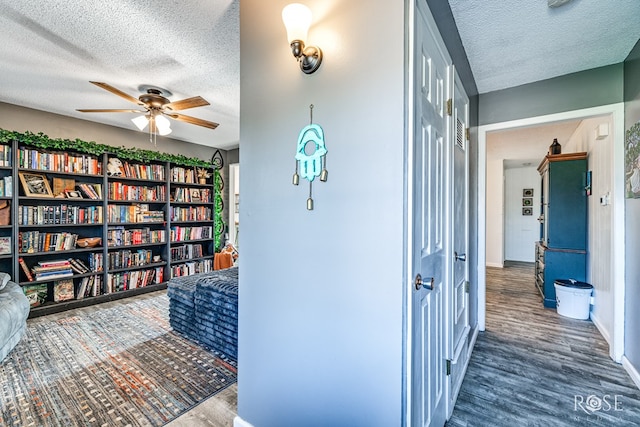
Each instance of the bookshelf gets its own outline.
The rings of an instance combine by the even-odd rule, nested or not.
[[[20,284],[33,302],[30,317],[42,315],[113,300],[165,288],[171,277],[212,270],[215,250],[215,188],[213,170],[206,169],[206,178],[199,179],[197,167],[180,165],[161,160],[142,163],[121,159],[119,171],[114,172],[109,162],[115,155],[108,153],[95,155],[40,149],[16,141],[0,144],[0,271],[6,271]],[[2,224],[2,209],[5,201],[10,212],[8,224]]]

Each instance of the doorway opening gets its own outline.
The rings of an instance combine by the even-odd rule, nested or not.
[[[608,173],[599,175],[601,180],[606,179],[609,184],[608,204],[598,210],[609,216],[606,232],[610,242],[605,253],[596,251],[598,258],[588,268],[588,275],[598,275],[588,279],[604,283],[610,289],[609,293],[602,292],[598,301],[597,291],[592,319],[610,346],[610,357],[618,362],[622,359],[624,347],[624,196],[624,175],[615,171],[624,171],[624,105],[621,103],[487,125],[478,127],[478,267],[478,322],[480,330],[486,330],[486,266],[490,265],[488,242],[497,242],[490,233],[489,213],[495,206],[489,206],[491,189],[488,185],[489,174],[495,169],[495,165],[488,162],[488,141],[494,132],[509,131],[544,125],[555,124],[571,121],[584,121],[607,116],[610,124],[610,143],[604,152],[604,145],[578,146],[573,151],[593,151],[600,158],[609,157],[601,164],[589,164],[590,169],[595,167],[608,168]],[[589,202],[590,210],[603,194],[595,193]],[[598,264],[607,266],[606,271],[602,271],[592,268]],[[504,262],[504,254],[497,258],[500,265]],[[590,253],[595,256],[590,243]],[[545,140],[546,147],[552,140]],[[593,132],[585,127],[584,132]],[[590,235],[593,230],[590,223]],[[499,170],[504,170],[501,163]]]

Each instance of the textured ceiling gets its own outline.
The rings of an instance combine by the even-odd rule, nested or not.
[[[220,123],[216,131],[172,120],[172,138],[219,148],[233,148],[239,145],[239,0],[20,0],[0,0],[0,27],[2,31],[0,50],[0,101],[133,130],[130,113],[78,113],[76,108],[136,108],[133,104],[91,84],[89,80],[105,82],[135,97],[141,94],[140,85],[156,86],[172,92],[172,101],[198,95],[209,101],[212,105],[186,110],[185,114]],[[640,0],[574,0],[556,9],[547,8],[547,0],[449,0],[450,5],[480,93],[487,92],[623,61],[640,36]]]
[[[572,73],[622,62],[627,56],[640,37],[640,0],[573,0],[557,8],[549,8],[546,0],[448,0],[480,94]]]
[[[28,1],[0,0],[0,26],[2,33],[0,48],[0,101],[130,129],[136,129],[130,119],[137,115],[130,113],[78,113],[76,108],[137,108],[134,104],[89,83],[90,80],[105,82],[137,98],[140,93],[139,85],[156,86],[170,91],[172,101],[199,95],[212,105],[184,110],[184,114],[219,123],[219,127],[215,130],[171,120],[172,138],[220,148],[238,147],[239,136],[239,0],[109,0],[48,0]]]

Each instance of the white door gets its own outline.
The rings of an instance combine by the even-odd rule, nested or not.
[[[444,285],[446,278],[446,241],[448,170],[447,164],[448,122],[446,114],[446,105],[450,61],[433,32],[437,31],[434,21],[426,7],[426,2],[418,1],[415,16],[414,88],[413,183],[412,259],[414,282],[411,292],[412,313],[411,420],[412,426],[443,426],[446,419],[447,399],[446,388]]]
[[[468,162],[467,137],[469,101],[456,73],[454,74],[452,117],[453,130],[453,175],[452,180],[453,200],[452,247],[453,251],[452,258],[452,285],[449,289],[447,307],[449,312],[447,337],[449,341],[447,350],[450,358],[449,399],[449,415],[452,412],[465,372],[469,355],[468,338],[470,329],[469,322],[469,300],[467,291],[468,269],[467,255],[468,249]]]

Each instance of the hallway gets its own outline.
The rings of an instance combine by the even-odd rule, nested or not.
[[[534,282],[533,263],[505,263],[505,269],[487,267],[487,312],[486,331],[479,334],[452,417],[447,423],[447,427],[468,426],[620,426],[640,426],[640,392],[622,366],[612,361],[608,354],[608,345],[591,321],[576,320],[560,316],[553,309],[544,309]]]

